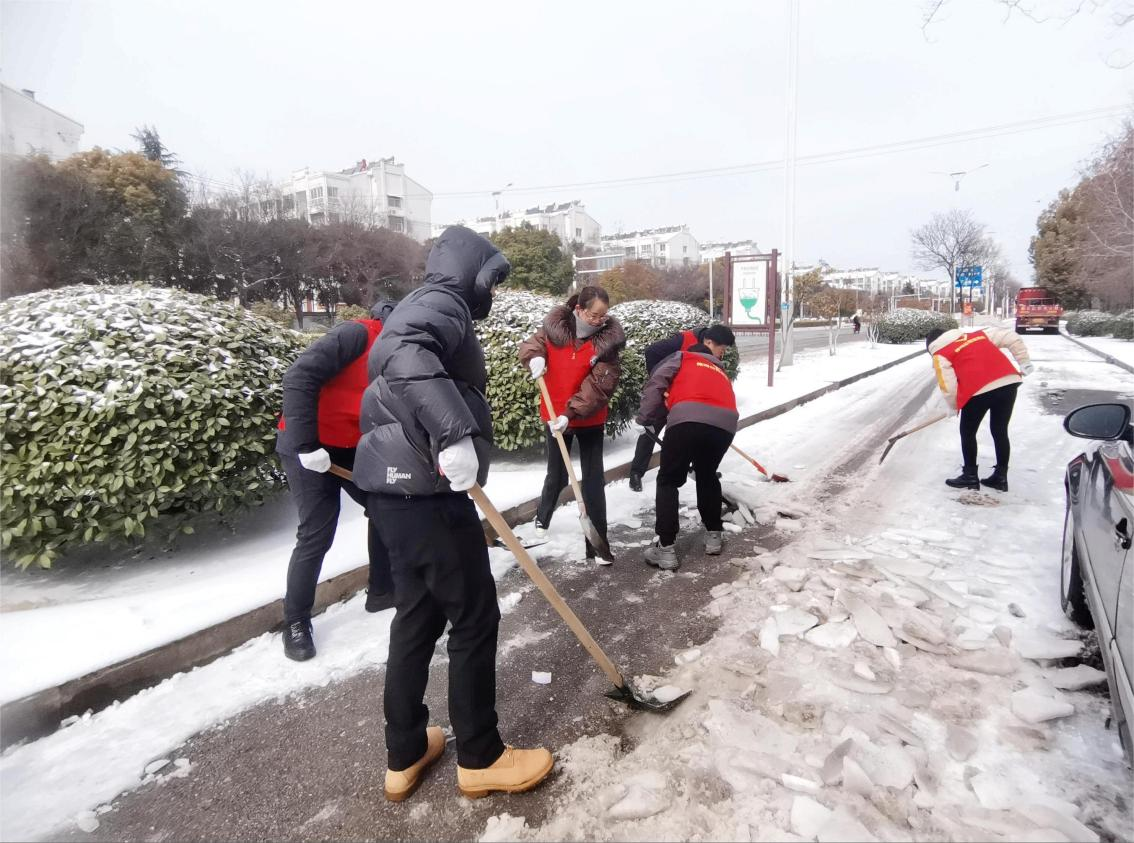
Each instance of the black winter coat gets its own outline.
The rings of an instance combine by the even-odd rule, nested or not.
[[[318,412],[320,393],[323,387],[367,350],[369,335],[365,326],[354,320],[341,323],[316,340],[304,350],[284,375],[282,416],[286,421],[286,429],[277,430],[276,453],[289,456],[312,452],[322,446],[319,441]],[[395,301],[381,300],[371,309],[371,317],[384,323],[395,306]]]
[[[362,437],[356,451],[353,482],[365,491],[399,495],[431,495],[450,492],[449,483],[438,471],[438,452],[472,435],[479,462],[478,483],[484,485],[487,479],[492,438],[491,416],[486,397],[487,378],[484,354],[474,331],[472,312],[481,304],[474,283],[479,271],[498,251],[488,240],[463,227],[451,227],[438,240],[427,258],[425,283],[402,300],[384,324],[383,330],[371,351],[368,368],[372,381],[364,395],[361,410]]]

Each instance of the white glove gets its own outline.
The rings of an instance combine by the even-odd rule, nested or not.
[[[553,421],[548,422],[549,427],[553,433],[557,432],[562,433],[567,428],[569,421],[567,417],[563,415],[560,415]]]
[[[452,490],[457,492],[464,491],[470,488],[476,483],[479,466],[479,462],[471,435],[462,439],[453,445],[440,451],[438,458],[439,465],[442,475],[448,479]]]
[[[536,356],[529,361],[529,368],[531,372],[531,378],[534,380],[542,376],[546,370],[546,358]]]
[[[329,454],[324,448],[320,448],[312,452],[298,454],[298,459],[304,468],[319,473],[325,473],[330,469],[332,462]]]
[[[1029,362],[1022,365],[1020,371],[1023,376],[1028,376],[1032,374],[1035,370],[1035,365]]]

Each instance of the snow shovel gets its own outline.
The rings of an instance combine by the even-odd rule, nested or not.
[[[587,514],[581,490],[567,446],[561,432],[556,429],[553,434],[559,446],[568,474],[572,490],[579,509],[581,527],[586,538],[599,557],[607,561],[615,561],[609,545]],[[552,419],[558,418],[544,379],[541,375],[536,379],[548,412]]]
[[[949,413],[942,413],[924,422],[899,433],[888,439],[888,443],[881,456],[879,462],[881,464],[894,446],[898,440],[933,424],[948,417]]]
[[[353,475],[351,471],[335,464],[332,464],[328,472],[350,482],[353,482]],[[491,541],[487,542],[489,546],[509,549],[507,545],[498,536]],[[521,545],[526,549],[531,549],[547,543],[547,541],[538,541]]]
[[[547,577],[533,561],[500,513],[490,501],[480,486],[475,484],[467,491],[487,518],[490,524],[509,548],[525,572],[564,621],[615,687],[605,694],[610,698],[626,703],[632,707],[657,713],[669,711],[687,697],[692,691],[687,691],[671,699],[661,700],[637,690],[622,674],[593,638],[580,620],[562,598]]]
[[[781,483],[790,482],[789,478],[778,473],[770,472],[752,457],[746,453],[734,444],[730,444],[730,448],[751,464],[762,474],[771,481]]]

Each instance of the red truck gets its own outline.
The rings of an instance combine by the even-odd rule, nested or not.
[[[1039,287],[1020,288],[1016,298],[1016,312],[1015,329],[1018,334],[1024,334],[1030,329],[1040,329],[1045,333],[1058,333],[1060,319],[1063,313],[1063,309],[1047,289]]]

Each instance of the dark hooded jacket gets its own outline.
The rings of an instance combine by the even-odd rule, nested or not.
[[[485,396],[487,381],[484,354],[474,331],[473,317],[484,318],[491,305],[491,291],[477,287],[477,275],[499,251],[486,239],[462,226],[449,227],[436,242],[427,258],[424,285],[407,295],[388,319],[370,354],[369,370],[372,381],[363,397],[361,423],[363,434],[356,452],[353,482],[363,490],[385,494],[422,496],[450,492],[449,483],[438,470],[438,453],[472,435],[479,462],[478,483],[483,485],[487,479],[492,432],[490,410]]]
[[[300,453],[309,453],[320,448],[318,411],[321,391],[324,386],[369,349],[369,332],[362,322],[353,320],[340,323],[307,347],[289,368],[283,379],[283,406],[281,420],[277,433],[276,452],[293,457]],[[371,318],[384,324],[397,303],[387,300],[379,300],[371,310]]]

